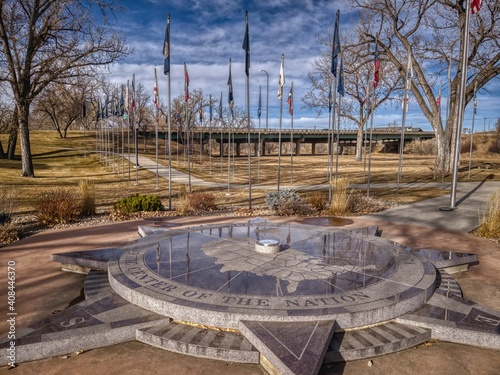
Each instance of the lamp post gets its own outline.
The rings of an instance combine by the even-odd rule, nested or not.
[[[267,71],[262,69],[261,68],[260,72],[264,72],[266,75],[267,79],[267,83],[266,104],[266,134],[268,131],[268,113],[269,95],[269,75]]]

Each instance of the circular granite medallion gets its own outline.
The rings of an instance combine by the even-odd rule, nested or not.
[[[265,221],[251,221],[247,223],[177,229],[151,235],[129,245],[119,260],[111,263],[109,269],[111,285],[116,292],[131,303],[176,319],[193,323],[226,328],[237,328],[239,320],[270,321],[289,321],[336,320],[341,328],[357,327],[389,320],[420,307],[433,293],[435,285],[435,270],[431,263],[418,255],[410,254],[400,245],[378,237],[363,235],[354,231],[295,224],[276,224]],[[273,251],[260,251],[268,246],[273,247]]]

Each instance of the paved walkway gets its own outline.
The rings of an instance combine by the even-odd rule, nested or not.
[[[377,213],[364,216],[369,219],[387,221],[413,225],[428,226],[441,229],[469,232],[479,226],[490,198],[496,192],[500,193],[500,181],[483,181],[479,182],[458,182],[457,187],[455,209],[449,210],[451,202],[450,193],[451,185],[447,182],[443,188],[449,193],[439,197],[424,200],[411,204],[400,206]],[[215,188],[227,188],[227,183],[219,183],[207,181],[191,176],[191,185]],[[428,182],[426,183],[400,183],[400,189],[417,188],[441,188],[442,184],[438,182]],[[289,188],[300,191],[324,190],[329,188],[327,184],[319,185],[304,185],[282,186],[283,189]],[[185,173],[172,168],[171,173],[173,182],[184,184],[189,184],[189,176]],[[156,174],[156,162],[144,156],[139,156],[139,166]],[[397,183],[370,184],[370,189],[397,189]],[[168,179],[169,173],[167,166],[158,165],[158,176]],[[254,185],[252,189],[267,190],[275,190],[277,186],[269,185]],[[239,185],[231,184],[230,189],[246,189],[249,185]],[[352,184],[353,188],[366,189],[367,184]]]

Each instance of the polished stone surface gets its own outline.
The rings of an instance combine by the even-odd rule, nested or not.
[[[240,330],[259,351],[264,359],[265,369],[274,374],[273,370],[280,374],[295,374],[312,375],[317,374],[323,362],[327,347],[332,338],[334,330],[334,321],[287,322],[259,322],[241,321]]]
[[[401,245],[367,234],[376,230],[362,232],[295,224],[276,224],[261,220],[244,223],[190,228],[157,233],[131,245],[118,261],[110,263],[110,283],[114,290],[130,302],[162,314],[199,324],[237,328],[239,320],[258,320],[299,321],[312,316],[324,320],[336,320],[340,327],[370,324],[390,319],[421,306],[434,291],[435,269],[424,257],[404,251]],[[269,254],[256,251],[255,242],[273,239],[281,244],[282,252]]]

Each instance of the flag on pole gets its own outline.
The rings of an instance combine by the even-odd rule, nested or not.
[[[189,99],[189,76],[187,68],[186,63],[184,63],[184,67],[185,83],[185,87],[184,85],[185,91],[185,101],[187,102]]]
[[[403,99],[402,106],[403,110],[405,110],[405,104],[406,106],[406,112],[408,111],[409,103],[409,94],[411,87],[411,79],[413,78],[413,74],[412,61],[410,51],[408,54],[407,64],[406,77],[405,87],[406,91],[406,98]]]
[[[330,82],[329,90],[328,99],[328,103],[329,113],[331,113],[332,109],[332,85]]]
[[[293,80],[290,88],[290,92],[289,93],[287,102],[289,107],[289,114],[292,115],[293,115]]]
[[[159,99],[158,82],[156,68],[154,70],[155,75],[154,73],[154,104],[156,108],[159,108]]]
[[[124,90],[124,86],[122,83],[121,87],[120,98],[119,107],[120,105],[119,111],[119,115],[123,117],[123,116],[125,112],[125,107]]]
[[[337,91],[343,98],[344,95],[344,88],[343,69],[343,61],[341,58],[340,66],[338,82],[338,86]]]
[[[223,114],[222,99],[222,91],[221,94],[219,104],[218,111],[219,119],[222,119]]]
[[[211,93],[209,96],[209,118],[210,122],[211,122],[213,118],[213,113],[212,102]]]
[[[228,88],[228,101],[231,114],[231,115],[234,119],[234,105],[233,88],[232,84],[231,65],[231,57],[229,60],[229,71],[228,84],[227,82]]]
[[[261,86],[259,86],[259,95],[258,108],[257,115],[258,113],[258,118],[262,117],[261,116],[262,101],[261,100]]]
[[[125,94],[124,109],[123,118],[126,119],[128,118],[129,104],[129,82],[127,79],[127,84],[125,88]]]
[[[338,57],[341,51],[340,45],[339,32],[339,24],[340,10],[337,10],[336,17],[335,25],[334,28],[334,32],[332,48],[331,69],[332,74],[336,77],[337,73]]]
[[[130,109],[129,107],[130,112],[132,112],[135,106],[135,73],[133,76],[131,85],[132,89],[132,97],[130,101]]]
[[[281,60],[280,71],[278,88],[278,92],[277,95],[280,100],[282,100],[283,94],[283,87],[285,83],[284,64],[284,54],[282,54]]]
[[[246,29],[243,42],[242,49],[246,50],[245,61],[245,72],[248,78],[249,75],[250,63],[250,47],[249,34],[248,15],[248,11],[245,11],[246,25]]]
[[[374,72],[373,87],[376,88],[380,80],[379,72],[380,70],[380,61],[379,57],[378,44],[375,45],[374,65]]]
[[[410,91],[411,87],[411,80],[413,77],[413,71],[411,55],[409,52],[408,57],[407,67],[406,82],[406,87],[407,91]]]
[[[402,109],[405,110],[405,102],[406,104],[406,112],[408,112],[409,104],[409,95],[407,91],[406,96],[406,97],[407,98],[403,99],[402,104]]]
[[[96,111],[96,119],[99,120],[101,119],[102,115],[101,103],[100,98],[97,102],[96,109],[97,113]]]
[[[164,62],[164,74],[166,75],[170,73],[170,14],[168,14],[167,21],[166,30],[165,34],[163,50]]]
[[[203,119],[203,108],[202,104],[200,104],[199,113],[199,119],[201,123]]]
[[[481,9],[482,4],[482,0],[472,0],[471,3],[471,8],[472,14],[474,14],[478,13]]]

